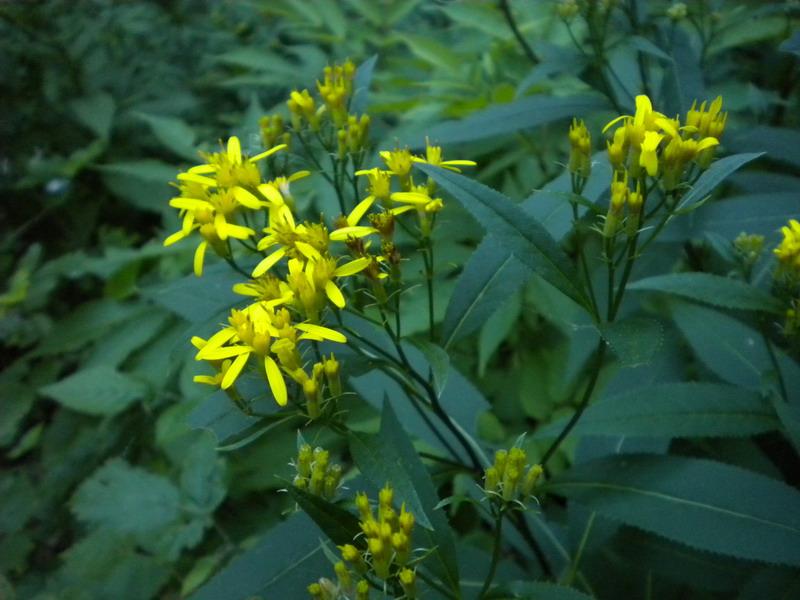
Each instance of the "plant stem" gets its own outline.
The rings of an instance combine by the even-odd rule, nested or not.
[[[515,38],[521,47],[523,51],[529,60],[534,66],[539,64],[539,61],[531,47],[522,36],[515,19],[511,11],[508,0],[499,0],[499,6]]]
[[[477,596],[478,600],[482,600],[485,596],[490,587],[495,575],[501,549],[502,533],[502,527],[504,512],[502,508],[498,513],[495,520],[495,531],[492,556],[488,574],[480,592]]]

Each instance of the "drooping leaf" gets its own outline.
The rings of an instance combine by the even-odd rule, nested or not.
[[[108,366],[96,366],[79,371],[55,383],[42,387],[40,392],[72,410],[92,415],[112,415],[123,411],[133,403],[144,398],[149,392],[148,386],[143,382]]]
[[[474,113],[459,121],[444,122],[429,128],[426,133],[429,138],[443,144],[450,144],[484,139],[541,126],[560,119],[582,117],[609,108],[608,101],[598,95],[578,95],[566,97],[536,95],[522,98],[508,103],[495,105]]]
[[[431,342],[416,338],[412,338],[410,341],[425,357],[429,362],[434,384],[436,389],[437,396],[441,396],[445,389],[450,371],[450,358],[445,349]]]
[[[71,507],[77,517],[100,528],[119,533],[144,533],[157,531],[171,524],[178,518],[180,511],[180,496],[178,490],[168,479],[130,465],[122,459],[113,459],[107,462],[79,487],[72,500]]]
[[[192,596],[189,600],[217,600],[224,598],[244,600],[251,597],[274,598],[295,598],[307,593],[306,588],[315,577],[330,572],[330,564],[324,554],[320,542],[320,531],[310,518],[302,513],[296,513],[284,522],[271,529],[259,543],[237,558],[213,577]]]
[[[446,312],[442,328],[441,343],[446,348],[464,338],[481,327],[488,317],[497,309],[524,283],[529,270],[491,236],[483,240],[466,264],[454,290]]]
[[[773,369],[762,337],[758,333],[736,319],[709,308],[685,302],[670,302],[672,316],[697,358],[723,379],[731,383],[753,389],[760,389],[764,383],[766,373]]]
[[[531,582],[519,582],[513,582],[506,587],[513,595],[506,595],[502,591],[490,596],[493,600],[512,600],[516,599],[525,600],[587,600],[593,597],[574,589],[551,583],[537,581]]]
[[[638,389],[605,399],[589,407],[573,430],[573,435],[699,437],[734,436],[749,436],[777,429],[780,424],[771,406],[756,392],[725,384],[692,382],[662,384]],[[552,424],[536,434],[537,438],[557,437],[565,424],[564,420]]]
[[[602,515],[646,530],[695,548],[740,558],[781,564],[800,565],[800,492],[777,480],[736,467],[707,460],[674,456],[628,455],[607,458],[575,466],[542,486],[546,490],[571,499]]]
[[[584,307],[590,306],[588,300],[575,270],[567,257],[555,241],[539,222],[502,194],[475,181],[451,171],[421,163],[420,168],[457,199],[487,231],[493,237],[530,269],[567,296]]]
[[[109,94],[105,92],[100,92],[95,94],[73,100],[70,104],[71,109],[81,123],[87,127],[100,138],[107,138],[110,132],[116,108],[116,104],[113,97]]]
[[[627,289],[634,290],[657,291],[675,294],[721,307],[745,310],[751,310],[783,314],[783,305],[777,298],[762,290],[744,282],[708,273],[674,273],[651,277],[631,283]]]
[[[287,488],[289,493],[307,515],[312,518],[317,525],[330,539],[336,545],[352,544],[354,539],[361,531],[358,517],[343,508],[305,490],[289,485]]]
[[[427,547],[434,549],[431,555],[425,562],[434,574],[443,580],[450,589],[457,589],[459,580],[458,566],[455,557],[455,545],[450,526],[443,511],[434,509],[440,501],[428,473],[418,455],[402,424],[398,420],[389,402],[385,399],[379,435],[350,434],[350,449],[356,463],[363,475],[377,487],[382,488],[388,482],[394,491],[395,502],[405,503],[408,510],[414,513],[419,533],[425,540]]]
[[[648,364],[659,350],[663,340],[663,328],[659,322],[654,319],[639,317],[630,317],[617,322],[605,323],[599,326],[598,329],[603,338],[613,349],[621,363],[626,366],[636,366]]]
[[[153,134],[166,148],[182,158],[191,161],[197,161],[199,157],[195,144],[196,134],[193,129],[183,120],[175,117],[153,115],[142,113],[135,113],[136,117],[148,124]]]
[[[697,207],[731,174],[746,164],[760,157],[764,153],[744,153],[725,157],[715,162],[703,173],[689,192],[682,198],[674,212],[679,212]]]

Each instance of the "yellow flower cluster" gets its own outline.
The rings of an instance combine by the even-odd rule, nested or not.
[[[779,269],[784,272],[794,272],[800,277],[800,224],[797,220],[791,219],[788,226],[782,227],[783,239],[779,246],[774,251],[778,258],[779,262]]]
[[[526,466],[527,457],[525,451],[517,447],[513,447],[510,451],[498,450],[495,454],[493,465],[486,469],[484,479],[484,490],[490,498],[494,498],[506,503],[516,502],[523,503],[532,497],[534,488],[543,471],[541,465]]]
[[[609,160],[615,172],[612,188],[611,204],[603,231],[606,238],[615,235],[621,222],[624,205],[628,207],[627,235],[634,235],[639,228],[647,177],[657,178],[667,193],[674,193],[685,181],[693,165],[701,169],[707,169],[713,159],[715,149],[721,139],[727,119],[727,113],[721,112],[722,100],[720,96],[707,107],[705,101],[698,109],[696,101],[685,116],[683,126],[680,116],[669,118],[653,109],[650,99],[644,94],[636,97],[636,114],[618,117],[605,126],[604,133],[617,124],[611,140],[607,142]]]

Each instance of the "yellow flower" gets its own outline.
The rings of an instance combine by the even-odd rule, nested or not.
[[[217,187],[230,188],[239,186],[247,188],[252,188],[260,184],[261,178],[256,162],[265,158],[284,148],[284,144],[279,145],[253,157],[246,157],[242,155],[239,139],[234,136],[228,139],[227,147],[224,152],[203,155],[208,164],[191,167],[187,173],[178,175],[178,179],[182,181],[192,181],[207,187]]]
[[[425,163],[440,167],[460,173],[459,166],[476,166],[476,162],[469,160],[452,160],[442,161],[442,149],[438,146],[432,146],[426,137],[426,158],[412,156],[411,161],[416,162]]]
[[[413,160],[411,153],[408,149],[399,150],[399,148],[392,151],[381,151],[380,155],[389,169],[389,172],[396,175],[402,179],[407,177],[411,171]]]
[[[778,258],[781,269],[798,271],[800,274],[800,222],[793,219],[789,221],[789,227],[785,226],[781,228],[784,238],[779,246],[774,251]]]

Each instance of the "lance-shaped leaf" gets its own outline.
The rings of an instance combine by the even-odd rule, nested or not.
[[[685,382],[664,384],[638,389],[605,399],[589,407],[573,431],[574,435],[686,437],[748,436],[779,429],[780,423],[773,409],[757,392],[725,384]],[[557,437],[565,424],[565,420],[554,423],[536,434],[537,438]]]
[[[577,465],[542,487],[547,490],[575,501],[605,516],[699,549],[745,559],[797,566],[800,562],[800,492],[777,480],[736,467],[707,460],[673,456],[629,455],[612,457]]]
[[[541,224],[506,196],[473,180],[448,170],[419,162],[418,167],[433,178],[471,213],[476,220],[486,228],[487,232],[531,270],[577,303],[588,308],[589,304],[585,291],[579,281],[577,272],[558,244]]]
[[[631,290],[659,291],[678,295],[725,308],[760,311],[782,315],[784,308],[782,303],[769,293],[744,282],[708,273],[675,273],[651,277],[637,281],[627,287]]]
[[[764,153],[745,153],[726,157],[714,162],[707,171],[703,173],[692,188],[682,199],[675,212],[690,210],[698,206],[730,175],[744,165],[759,157]]]
[[[289,485],[287,489],[289,493],[302,509],[336,545],[352,544],[354,539],[361,531],[358,518],[352,513],[339,506],[305,490]]]

